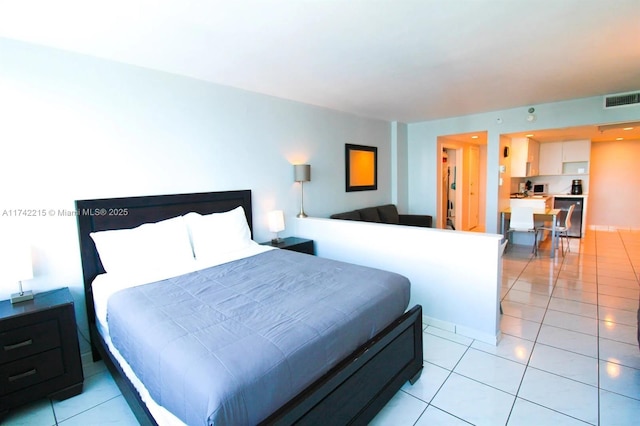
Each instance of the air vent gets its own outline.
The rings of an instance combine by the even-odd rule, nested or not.
[[[604,108],[612,108],[626,106],[630,106],[640,104],[640,92],[635,92],[633,93],[628,93],[613,95],[605,96],[604,101]]]

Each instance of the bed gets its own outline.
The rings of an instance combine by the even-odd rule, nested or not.
[[[240,207],[250,234],[252,225],[251,190],[87,200],[76,200],[79,238],[87,314],[94,360],[103,359],[139,422],[143,424],[172,424],[176,420],[191,424],[191,420],[180,418],[153,400],[153,380],[149,381],[149,391],[130,365],[140,361],[131,356],[128,360],[124,354],[136,354],[139,349],[118,351],[112,340],[126,342],[128,338],[112,338],[109,333],[113,327],[115,334],[135,332],[134,327],[127,328],[128,319],[117,320],[117,301],[123,304],[119,311],[134,311],[139,308],[131,301],[146,297],[150,284],[113,292],[108,301],[113,317],[107,331],[104,326],[105,295],[94,294],[93,284],[106,275],[92,235],[105,231],[128,230],[142,225],[165,221],[187,214],[209,215],[216,213],[235,211]],[[262,414],[250,414],[243,417],[238,423],[248,423],[275,424],[365,424],[373,418],[407,380],[414,384],[422,370],[422,337],[421,306],[415,306],[385,320],[385,325],[375,329],[375,334],[335,360],[319,377],[306,377],[313,379],[274,407],[264,408]],[[230,260],[206,269],[217,276],[239,273],[248,279],[236,279],[236,286],[242,287],[252,279],[255,270],[268,269],[261,260],[272,258],[281,265],[302,264],[309,270],[323,271],[332,267],[331,261],[293,252],[257,250],[249,256]],[[152,288],[167,288],[172,298],[187,297],[195,291],[185,286],[202,282],[203,273],[198,269],[178,276],[175,280],[184,280],[187,284],[164,280]],[[287,361],[297,387],[302,385],[297,377],[304,377],[307,370],[315,370],[299,363]],[[238,363],[240,368],[262,360],[253,361],[248,350]],[[265,383],[254,386],[244,393],[245,402],[252,410],[254,405],[246,394]],[[221,417],[216,423],[237,423],[232,417]],[[319,352],[316,347],[307,350],[306,359]],[[185,390],[185,402],[198,399]],[[339,344],[332,354],[337,357],[343,345]],[[358,328],[362,323],[358,320],[348,327]],[[179,287],[183,290],[178,297],[172,292]],[[145,317],[147,312],[140,308],[140,316]],[[212,287],[199,284],[199,289]],[[155,300],[154,292],[148,300]],[[218,381],[203,379],[205,383]],[[147,348],[143,353],[154,353]],[[292,271],[291,276],[301,273]],[[180,323],[176,328],[184,328]]]

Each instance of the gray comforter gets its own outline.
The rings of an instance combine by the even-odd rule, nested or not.
[[[113,343],[129,363],[155,400],[187,424],[233,425],[256,424],[293,397],[403,313],[409,303],[410,285],[406,278],[397,274],[283,250],[273,250],[261,254],[163,281],[127,289],[114,294],[108,301],[108,326]]]

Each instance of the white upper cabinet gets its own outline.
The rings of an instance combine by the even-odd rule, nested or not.
[[[511,177],[524,177],[537,176],[539,173],[539,142],[533,139],[524,137],[526,138],[512,138],[511,143]]]
[[[571,175],[580,174],[587,174],[589,169],[590,152],[591,140],[578,140],[574,141],[540,143],[539,175],[560,175],[567,174]]]
[[[549,143],[541,143],[540,146],[539,175],[562,175],[563,142],[551,142]]]
[[[539,175],[539,158],[540,154],[539,153],[540,143],[536,140],[529,138],[528,141],[528,157],[527,159],[529,164],[529,168],[527,176],[535,176]]]
[[[577,140],[575,141],[567,141],[563,142],[562,149],[562,162],[588,162],[590,159],[590,150],[591,140]]]

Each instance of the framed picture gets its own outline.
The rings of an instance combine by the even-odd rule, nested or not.
[[[377,190],[377,147],[366,146],[349,144],[345,144],[345,159],[346,181],[346,192],[373,190]]]

